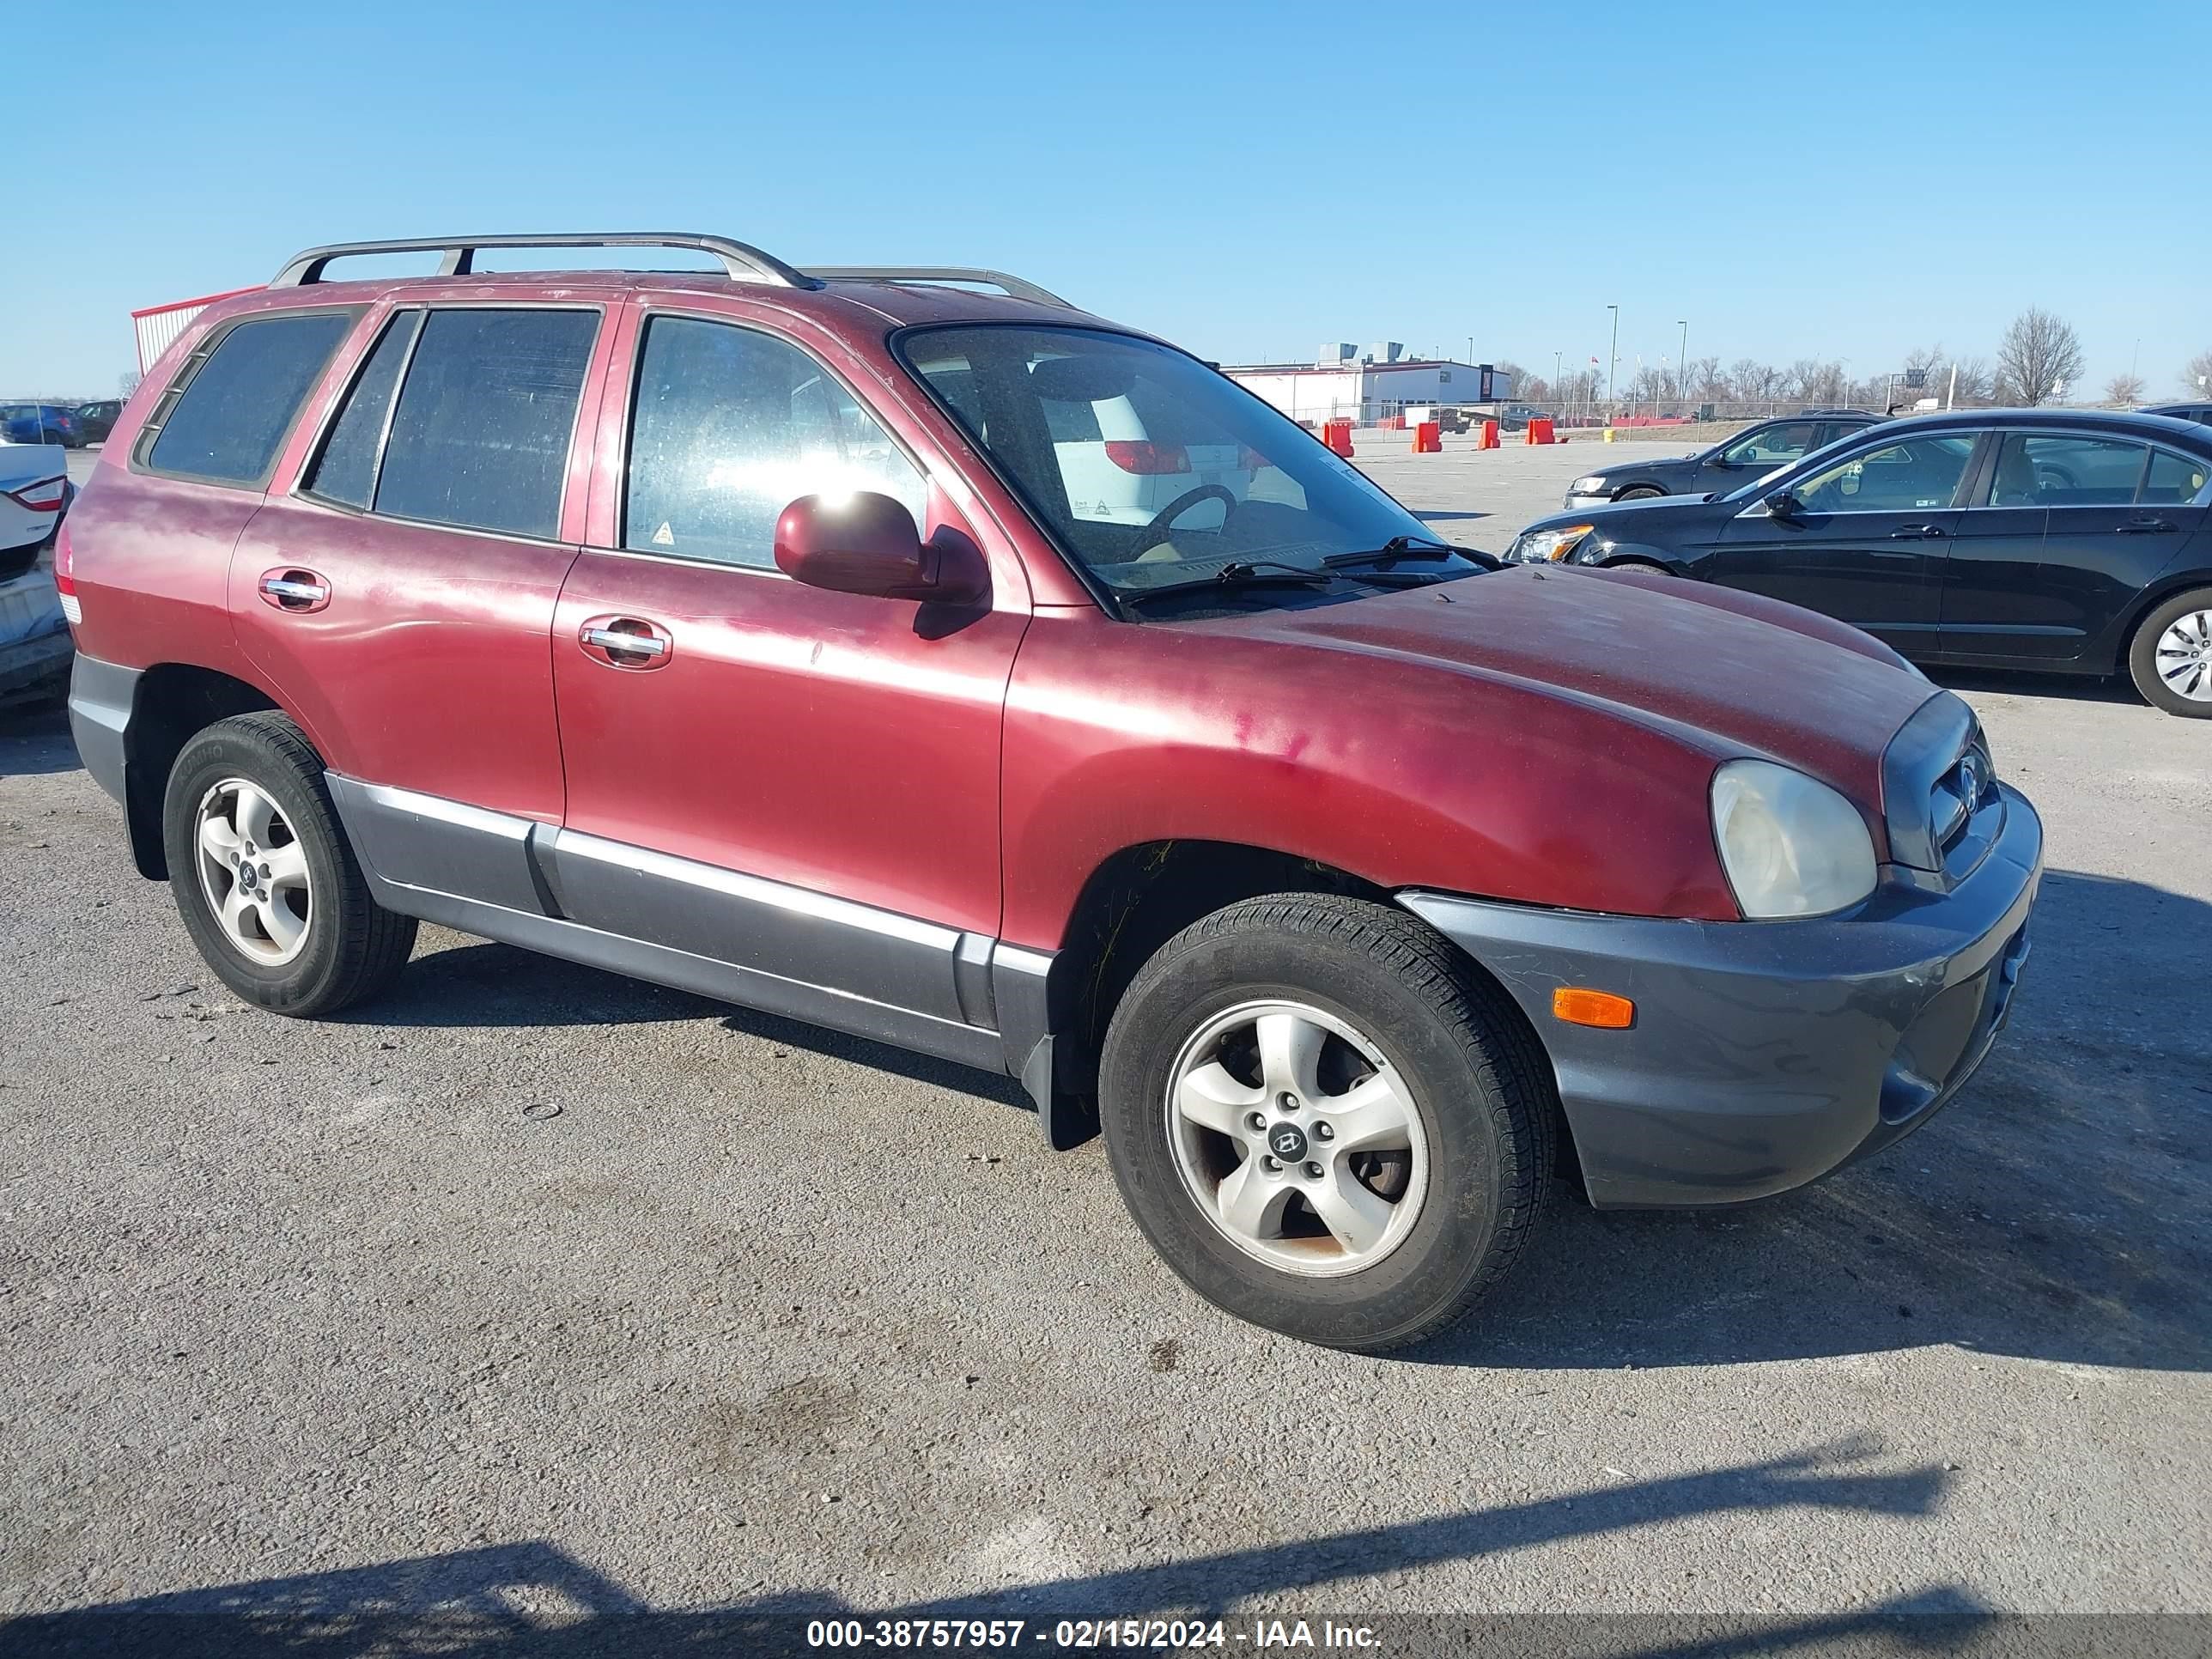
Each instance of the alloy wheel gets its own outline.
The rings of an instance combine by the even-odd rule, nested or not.
[[[294,961],[307,944],[313,917],[312,887],[304,849],[274,799],[258,785],[232,777],[213,785],[202,798],[196,814],[195,838],[201,890],[228,945],[252,963],[268,968]]]
[[[1306,1276],[1335,1276],[1372,1267],[1404,1243],[1426,1198],[1430,1161],[1427,1139],[1404,1079],[1368,1037],[1330,1014],[1297,1001],[1267,1000],[1244,1003],[1212,1016],[1183,1046],[1172,1069],[1165,1107],[1170,1146],[1187,1194],[1208,1221],[1237,1247],[1273,1267]]]
[[[2160,634],[2154,653],[2155,669],[2163,683],[2175,693],[2191,701],[2212,702],[2212,611],[2202,610],[2178,616]]]

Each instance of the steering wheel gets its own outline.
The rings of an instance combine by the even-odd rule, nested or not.
[[[1168,529],[1179,516],[1203,501],[1217,497],[1224,503],[1225,511],[1233,511],[1239,503],[1231,491],[1219,484],[1206,484],[1189,489],[1168,504],[1145,526],[1126,558],[1132,561],[1167,537]]]

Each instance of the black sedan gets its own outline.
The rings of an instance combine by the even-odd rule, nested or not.
[[[1916,662],[2106,675],[2125,668],[2148,701],[2173,714],[2212,719],[2212,427],[2160,416],[2067,410],[1981,410],[1899,420],[1861,431],[1723,496],[1679,497],[1550,516],[1523,531],[1505,555],[1512,562],[1654,569],[1789,600],[1857,625]]]
[[[79,430],[79,441],[83,444],[102,443],[106,440],[121,412],[124,401],[118,399],[96,401],[78,404],[76,409]]]
[[[1797,460],[1808,453],[1884,418],[1866,411],[1845,409],[1814,409],[1795,416],[1759,422],[1704,450],[1683,456],[1641,457],[1597,468],[1575,479],[1563,503],[1569,511],[1607,503],[1679,495],[1700,495],[1734,489],[1748,480]]]

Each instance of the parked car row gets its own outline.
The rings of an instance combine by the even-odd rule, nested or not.
[[[0,404],[0,443],[23,445],[54,445],[67,448],[77,448],[105,441],[123,407],[122,400],[105,400],[76,404],[29,402]]]
[[[1578,480],[1566,511],[1529,525],[1507,551],[1509,562],[1654,572],[1807,606],[1863,629],[1914,663],[2129,676],[2145,700],[2172,714],[2212,719],[2212,427],[2167,413],[2036,410],[1971,411],[1852,426],[1823,447],[1761,471],[1731,489],[1594,505]]]
[[[507,238],[309,249],[265,289],[210,306],[125,415],[59,537],[56,572],[78,647],[70,719],[88,770],[117,799],[136,867],[170,884],[185,932],[238,996],[280,1015],[325,1017],[386,987],[426,920],[1019,1077],[1054,1146],[1099,1129],[1130,1213],[1173,1271],[1229,1311],[1312,1341],[1370,1351],[1414,1342],[1474,1308],[1524,1253],[1562,1157],[1600,1206],[1731,1204],[1794,1188],[1918,1128],[1979,1066],[2009,1012],[2043,863],[2039,817],[1996,772],[1972,710],[1864,632],[1759,593],[1616,574],[1569,577],[1445,546],[1355,468],[1198,358],[991,271],[805,271],[726,238],[609,236],[588,245],[680,245],[720,259],[726,274],[471,272],[479,248],[544,244]],[[453,276],[327,281],[339,259],[434,248]],[[1883,462],[1826,489],[1907,494]],[[924,1125],[896,1157],[942,1155]]]

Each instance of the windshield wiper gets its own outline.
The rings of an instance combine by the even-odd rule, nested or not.
[[[1159,597],[1203,591],[1274,586],[1326,586],[1338,579],[1333,572],[1271,560],[1228,562],[1210,576],[1181,580],[1143,589],[1117,589],[1117,595],[1124,603],[1142,603]]]
[[[1325,568],[1341,569],[1370,565],[1386,568],[1402,560],[1438,561],[1456,557],[1486,568],[1499,568],[1498,562],[1479,550],[1401,535],[1392,538],[1378,548],[1346,552],[1325,556],[1320,562]]]

